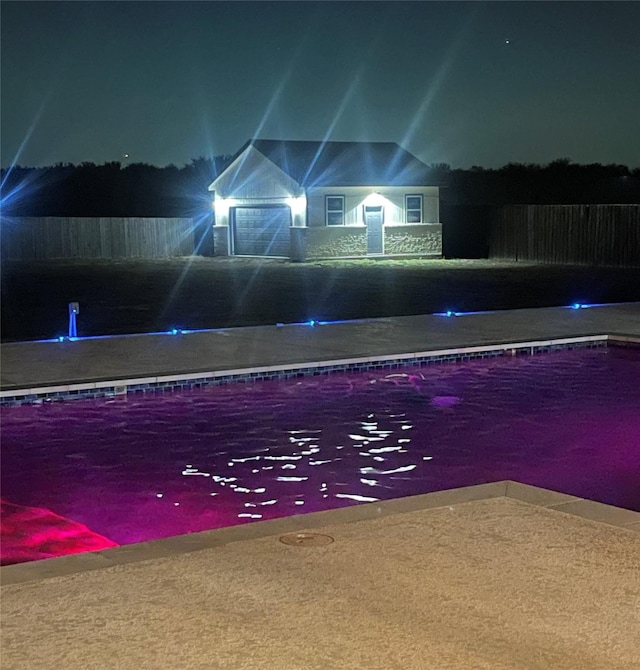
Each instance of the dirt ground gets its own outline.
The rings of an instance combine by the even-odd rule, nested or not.
[[[32,263],[4,263],[2,270],[2,341],[13,341],[55,337],[68,331],[68,302],[80,302],[79,335],[104,335],[161,331],[176,327],[189,329],[289,323],[312,319],[330,320],[432,313],[452,309],[460,311],[491,310],[566,305],[576,302],[599,303],[640,301],[640,268],[611,268],[503,263],[484,260],[383,260],[324,261],[300,264],[274,259],[211,258],[193,257],[166,260],[122,261],[51,261]]]

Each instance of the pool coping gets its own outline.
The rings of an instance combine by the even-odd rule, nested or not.
[[[336,372],[359,371],[378,369],[397,369],[413,365],[442,364],[476,359],[526,355],[536,355],[564,349],[588,348],[612,346],[640,346],[640,336],[616,334],[596,334],[570,337],[562,337],[547,339],[510,341],[488,344],[463,346],[451,348],[323,360],[310,362],[200,371],[190,371],[131,378],[118,378],[89,380],[24,388],[7,388],[0,390],[0,406],[11,406],[80,399],[102,398],[190,389],[234,383],[249,383],[277,379],[325,375]]]
[[[337,509],[315,512],[197,532],[91,552],[87,552],[0,567],[0,583],[5,586],[77,574],[105,568],[176,556],[192,552],[219,547],[231,543],[267,538],[277,539],[282,535],[299,533],[338,524],[348,524],[412,512],[428,510],[498,498],[508,498],[530,505],[569,515],[588,522],[612,526],[640,534],[640,513],[567,494],[510,480],[493,482],[370,503],[358,504]]]

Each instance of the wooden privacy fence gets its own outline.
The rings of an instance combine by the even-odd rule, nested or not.
[[[190,255],[194,253],[194,228],[192,218],[79,218],[55,217],[18,217],[2,219],[1,234],[1,255],[3,260],[80,259],[153,258]]]
[[[510,205],[495,208],[491,217],[489,237],[489,257],[494,259],[548,263],[640,267],[640,205],[592,205]]]

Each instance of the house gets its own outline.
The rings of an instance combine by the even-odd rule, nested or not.
[[[285,257],[297,260],[344,257],[393,256],[442,257],[442,226],[439,219],[439,187],[429,184],[429,167],[393,142],[332,142],[261,140],[247,141],[208,188],[212,191],[215,214],[214,245],[215,255],[268,256]]]

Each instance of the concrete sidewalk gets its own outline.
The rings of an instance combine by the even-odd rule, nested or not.
[[[413,354],[495,344],[540,341],[594,335],[614,334],[640,337],[640,303],[623,303],[582,309],[560,308],[529,309],[450,316],[425,315],[332,323],[321,325],[266,326],[193,332],[175,335],[163,334],[109,337],[74,341],[10,343],[1,345],[1,390],[7,393],[18,389],[107,380],[126,380],[171,375],[225,371],[248,371],[266,366],[285,368],[296,365],[365,360],[377,357],[392,358],[396,355]]]

